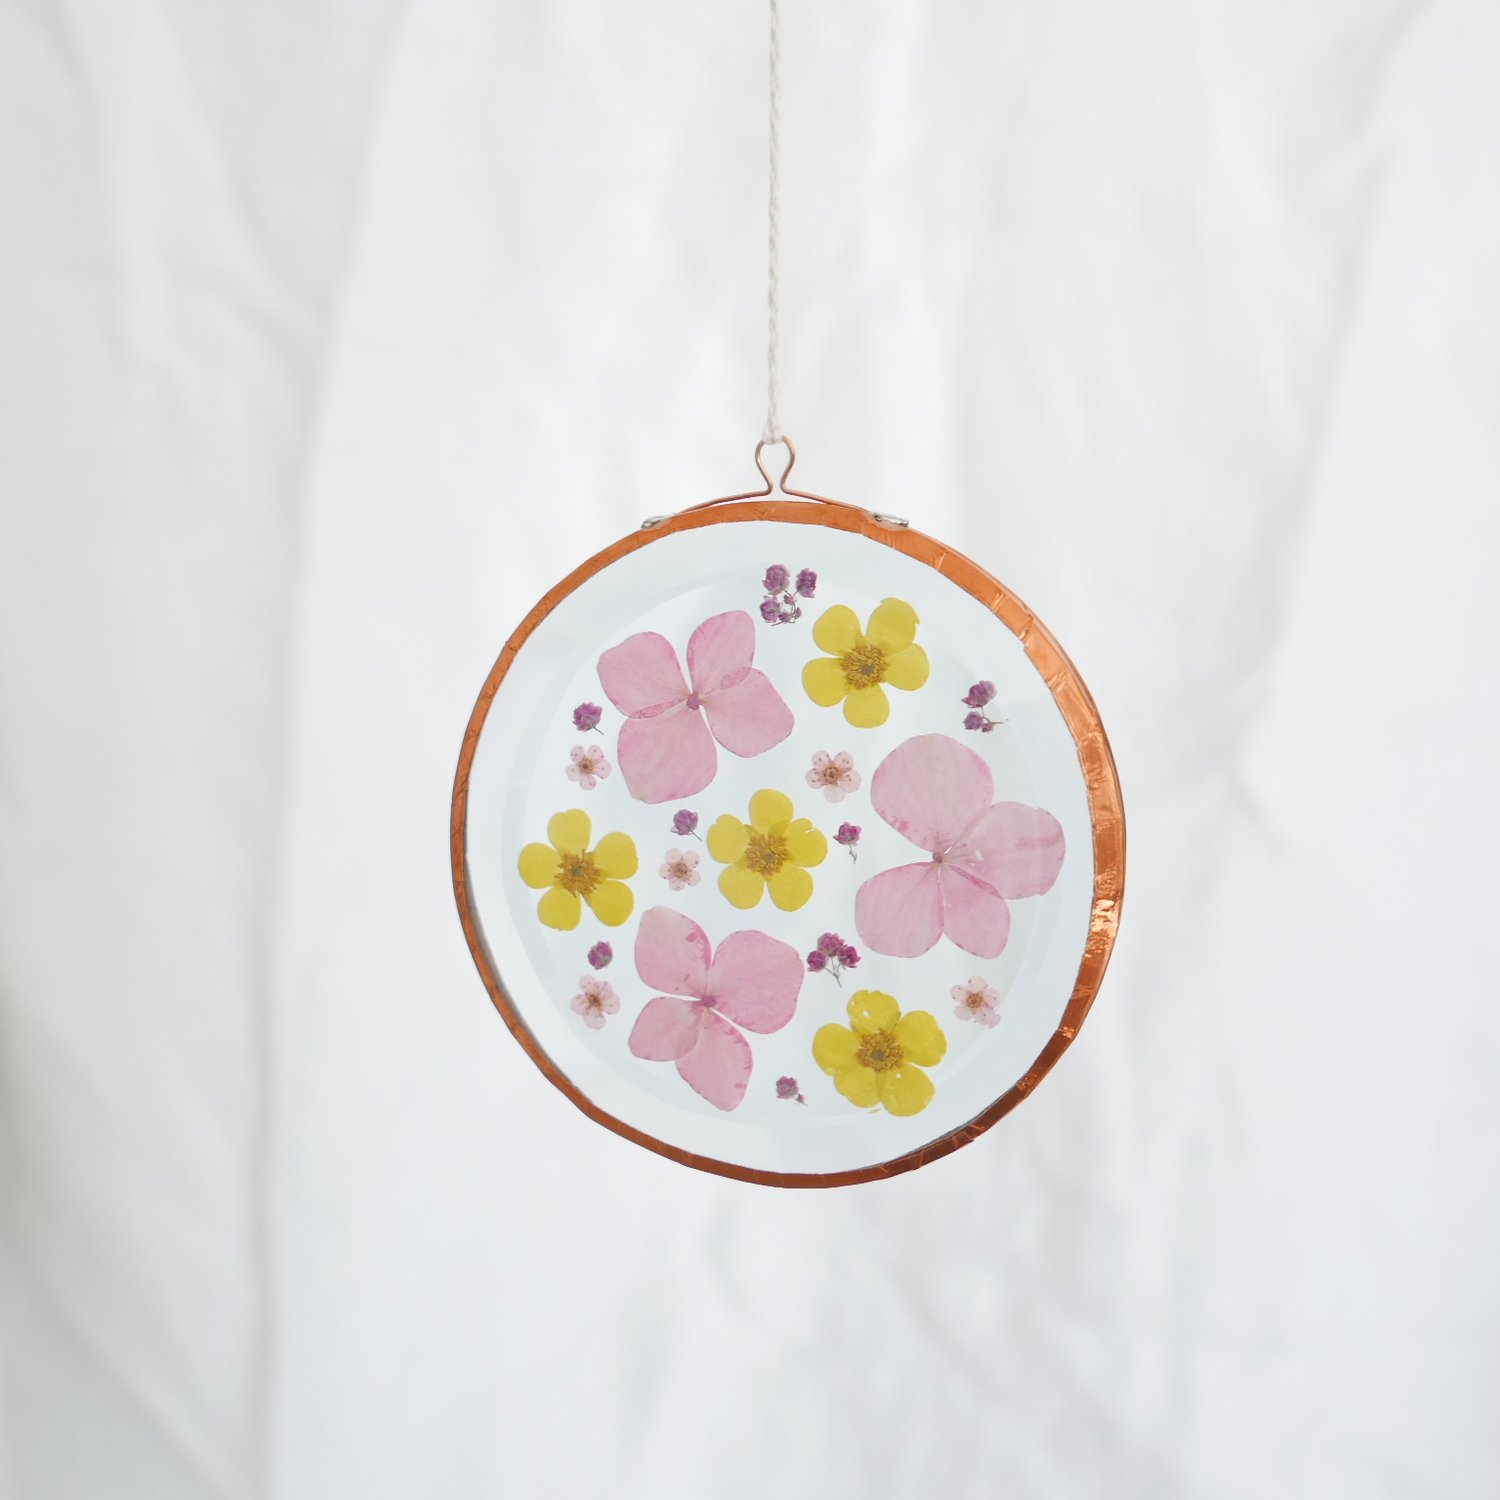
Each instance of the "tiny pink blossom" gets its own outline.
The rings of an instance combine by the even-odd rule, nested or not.
[[[832,803],[840,802],[845,795],[858,789],[863,779],[855,769],[852,757],[846,751],[830,756],[827,752],[819,751],[812,756],[812,768],[806,775],[807,785],[822,789],[827,800]]]
[[[565,769],[569,779],[578,783],[583,791],[593,790],[600,779],[608,778],[613,768],[601,748],[596,746],[574,746],[570,753],[571,764]]]
[[[580,992],[571,999],[571,1009],[582,1018],[584,1025],[594,1030],[602,1029],[607,1017],[620,1011],[620,1003],[617,995],[609,983],[592,975],[585,975],[579,979]]]
[[[666,854],[664,862],[659,869],[660,876],[666,880],[673,891],[680,891],[687,887],[698,885],[702,876],[697,868],[700,858],[696,852],[670,848]]]
[[[962,1019],[969,1019],[987,1027],[998,1025],[1000,997],[998,990],[991,986],[980,976],[975,975],[965,984],[953,986],[950,994],[956,1002],[955,1014]]]

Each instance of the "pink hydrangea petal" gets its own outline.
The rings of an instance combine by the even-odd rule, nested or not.
[[[857,930],[866,949],[889,956],[917,957],[932,949],[942,933],[943,914],[938,878],[939,867],[929,861],[890,869],[864,882],[857,893],[855,915]]]
[[[1003,896],[1014,899],[1046,893],[1056,881],[1064,858],[1065,838],[1058,820],[1046,810],[1006,801],[988,808],[973,822],[950,852],[950,862],[976,876]]]
[[[915,844],[931,852],[940,852],[952,845],[992,799],[993,783],[990,771],[979,754],[947,736],[930,733],[907,740],[888,755],[873,774],[870,794],[872,804],[883,819]]]
[[[702,1010],[702,1023],[696,1047],[677,1060],[677,1069],[682,1078],[700,1095],[720,1110],[730,1111],[736,1108],[744,1098],[753,1067],[753,1057],[748,1043],[738,1030],[711,1010]]]
[[[943,866],[938,880],[942,902],[942,931],[959,947],[982,958],[993,959],[999,956],[1008,942],[1011,920],[1007,902],[992,888],[951,866]]]
[[[713,735],[723,747],[742,758],[760,754],[787,738],[795,724],[792,712],[768,677],[757,669],[750,669],[735,686],[704,697],[703,706]]]
[[[703,790],[712,780],[717,768],[717,751],[701,714],[679,706],[655,718],[628,719],[621,725],[617,754],[620,769],[630,794],[638,800],[652,805],[693,795]]]
[[[795,1012],[804,973],[803,957],[789,945],[760,931],[735,931],[719,945],[710,970],[707,989],[722,1014],[745,1029],[762,1034],[776,1032],[788,1023]]]
[[[690,638],[687,650],[688,671],[694,691],[701,695],[719,692],[737,685],[751,668],[755,646],[754,624],[748,612],[737,610],[713,616],[698,626]]]
[[[646,910],[641,919],[635,943],[635,963],[640,978],[650,989],[700,998],[706,995],[710,972],[711,947],[705,931],[690,918],[665,906],[656,906]]]
[[[597,664],[602,688],[616,708],[629,717],[652,716],[685,699],[690,692],[672,645],[658,632],[641,632],[602,653]]]
[[[637,1018],[628,1041],[629,1050],[636,1057],[651,1061],[678,1061],[693,1051],[699,1042],[704,1020],[709,1013],[701,1006],[676,997],[658,996],[649,1001]]]

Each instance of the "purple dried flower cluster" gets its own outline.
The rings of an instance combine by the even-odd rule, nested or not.
[[[613,956],[612,946],[606,941],[597,942],[588,950],[587,959],[592,968],[596,970],[605,968],[612,962]]]
[[[783,1075],[776,1080],[776,1098],[783,1100],[791,1099],[801,1104],[805,1104],[805,1099],[801,1093],[796,1078],[789,1075]]]
[[[834,836],[834,841],[847,848],[850,855],[851,861],[857,861],[857,848],[861,835],[861,830],[859,826],[845,822],[840,824],[839,828]]]
[[[671,827],[674,834],[680,837],[702,837],[696,832],[700,818],[691,809],[679,809],[674,815]]]
[[[966,730],[987,733],[992,732],[1003,720],[993,719],[984,711],[997,695],[996,684],[987,680],[982,680],[972,685],[968,693],[960,701],[972,710],[964,717],[963,726]]]
[[[588,732],[596,729],[602,717],[602,708],[595,704],[587,702],[579,704],[574,710],[572,716],[575,729],[581,732]]]
[[[845,970],[857,967],[862,959],[859,951],[847,943],[836,933],[826,932],[819,937],[817,947],[808,954],[806,960],[808,971],[815,973],[828,972],[841,984],[840,974]]]
[[[817,575],[813,570],[804,568],[797,572],[794,583],[788,568],[778,564],[767,568],[762,583],[766,597],[761,601],[760,612],[763,620],[772,625],[792,623],[801,617],[800,600],[813,598],[817,584]]]

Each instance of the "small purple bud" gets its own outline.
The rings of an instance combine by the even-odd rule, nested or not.
[[[823,971],[827,967],[828,957],[820,948],[808,953],[806,961],[808,970],[815,973]]]
[[[763,620],[768,623],[774,624],[779,622],[781,606],[778,599],[773,596],[767,596],[760,605],[760,613]]]
[[[763,581],[763,586],[767,593],[772,594],[782,592],[788,587],[790,575],[786,567],[779,565],[771,565],[766,571]]]
[[[980,709],[986,706],[995,698],[997,690],[993,681],[983,680],[972,685],[968,693],[961,701],[972,708]]]
[[[577,706],[573,712],[573,722],[576,729],[582,732],[587,732],[596,728],[602,717],[602,708],[595,704],[586,702]]]
[[[802,1098],[797,1081],[793,1076],[785,1075],[776,1080],[776,1094],[778,1099],[794,1099],[802,1103]]]
[[[790,623],[800,618],[800,610],[793,607],[782,607],[778,614],[777,623]]]
[[[672,831],[680,837],[692,836],[697,828],[699,819],[696,813],[688,809],[680,809],[674,815],[672,822]]]
[[[985,717],[979,710],[972,710],[964,717],[963,726],[966,730],[975,731],[982,731],[986,723]]]
[[[812,569],[803,569],[797,574],[796,585],[796,590],[803,598],[810,598],[814,596],[817,583],[817,575]]]
[[[844,945],[838,960],[844,968],[850,968],[857,967],[861,960],[861,954],[851,945]]]
[[[818,947],[828,958],[836,958],[842,952],[844,945],[842,938],[834,933],[826,932],[818,939]]]
[[[991,720],[987,718],[983,721],[982,732],[987,733],[991,732],[996,728],[999,721]]]
[[[589,964],[596,970],[605,968],[612,962],[613,954],[612,946],[607,942],[601,941],[594,944],[589,950],[587,956]]]
[[[845,846],[851,847],[859,842],[861,834],[861,828],[846,822],[841,824],[835,836],[835,842]]]

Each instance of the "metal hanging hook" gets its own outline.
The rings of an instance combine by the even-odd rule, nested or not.
[[[782,434],[775,438],[762,438],[754,448],[754,462],[764,482],[763,488],[718,497],[689,506],[674,514],[685,514],[723,504],[746,500],[761,499],[771,496],[778,490],[787,496],[860,512],[885,525],[901,528],[909,526],[907,519],[887,514],[867,511],[850,503],[813,492],[790,488],[787,482],[797,460],[796,446],[788,436]],[[784,445],[787,450],[787,459],[779,480],[774,482],[764,458],[765,449],[777,443]],[[672,515],[653,515],[642,522],[642,529],[653,529],[671,519]]]

